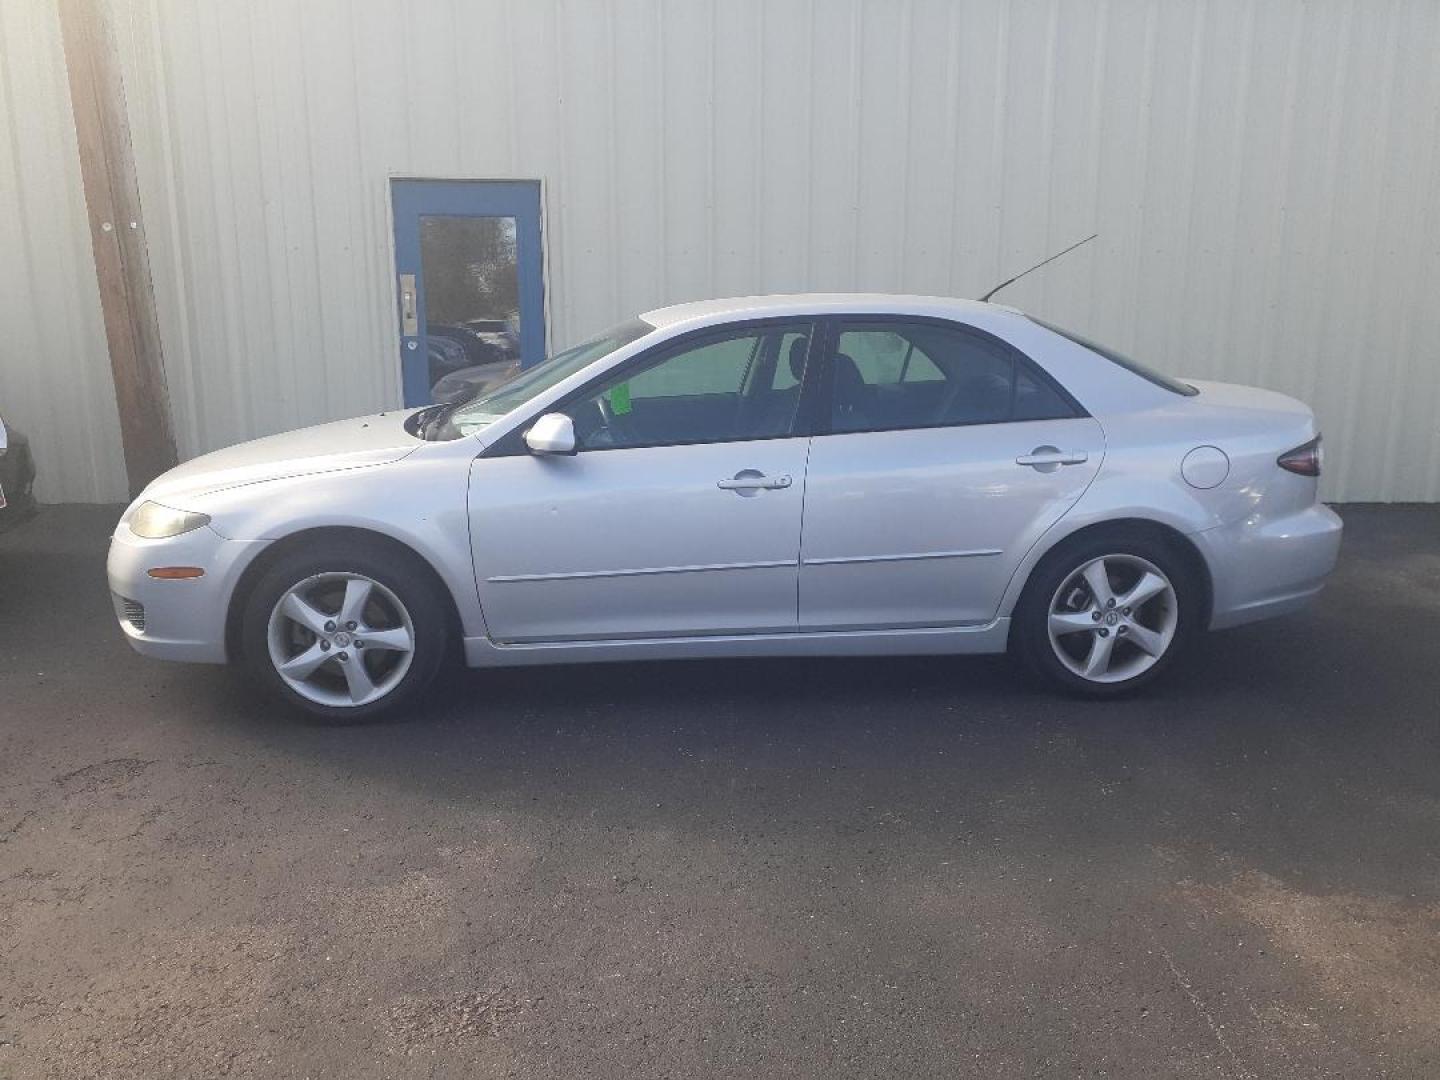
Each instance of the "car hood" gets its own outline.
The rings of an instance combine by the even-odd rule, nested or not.
[[[244,485],[352,468],[380,465],[400,460],[421,446],[421,441],[405,430],[405,420],[417,410],[382,413],[334,422],[253,440],[197,457],[161,475],[146,488],[141,497],[183,509],[186,498]]]

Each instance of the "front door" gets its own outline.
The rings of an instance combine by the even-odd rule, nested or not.
[[[834,630],[982,624],[992,620],[1015,569],[1038,537],[1078,499],[1096,473],[1104,453],[1103,430],[1027,359],[987,334],[939,321],[888,319],[839,323],[829,357],[831,393],[823,429],[813,440],[809,462],[800,575],[800,630]]]
[[[472,469],[469,511],[477,577],[488,633],[500,642],[614,639],[793,631],[796,625],[797,572],[808,438],[796,433],[811,325],[791,322],[726,329],[654,350],[599,381],[559,409],[573,418],[579,451],[573,456],[534,456],[522,451],[478,458]]]
[[[405,406],[411,407],[461,398],[545,357],[540,199],[539,181],[459,181],[393,180],[392,193],[400,331],[400,362]]]

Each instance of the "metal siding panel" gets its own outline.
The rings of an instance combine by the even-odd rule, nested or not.
[[[961,296],[975,296],[1004,278],[1003,269],[1013,265],[1001,250],[1001,223],[1002,157],[994,151],[1000,146],[998,129],[1003,97],[1001,52],[1006,35],[1006,6],[992,3],[962,7],[955,50],[962,80],[956,123],[959,132],[957,170],[953,182],[956,215],[951,243],[957,248],[948,285]]]
[[[563,240],[563,253],[556,271],[569,282],[584,283],[570,297],[566,317],[568,336],[579,337],[617,321],[614,313],[624,310],[617,215],[618,201],[616,168],[613,156],[616,116],[611,27],[607,3],[565,4],[557,14],[557,65],[561,73],[561,109],[555,138],[561,140],[561,170],[556,179],[559,213],[553,229]]]
[[[605,152],[614,198],[614,232],[612,239],[619,289],[617,310],[643,310],[661,296],[666,303],[674,298],[665,281],[666,205],[667,170],[663,151],[665,130],[663,112],[667,89],[664,68],[657,53],[664,34],[665,12],[651,0],[617,0],[608,21],[606,65],[613,79],[612,114],[606,127],[610,134]]]
[[[1440,10],[1427,0],[1237,3],[884,0],[437,0],[401,6],[376,0],[331,0],[310,4],[112,0],[119,20],[177,429],[185,454],[290,426],[391,405],[399,401],[387,177],[413,175],[538,178],[544,181],[551,343],[560,348],[636,310],[687,297],[786,289],[880,288],[971,295],[1095,229],[1095,243],[1002,295],[1180,373],[1256,382],[1313,403],[1331,444],[1330,498],[1440,499],[1440,326],[1427,309],[1440,281],[1434,182],[1440,133]],[[72,146],[52,14],[47,5],[4,5],[0,167],[3,240],[27,249],[30,262],[0,301],[35,368],[6,357],[0,389],[43,419],[53,388],[82,386],[89,446],[53,440],[48,497],[95,497],[124,486]],[[50,102],[46,131],[14,101],[21,94]],[[67,305],[79,293],[87,312],[77,323]],[[46,72],[31,39],[54,51]]]
[[[802,291],[808,287],[810,218],[808,212],[812,164],[811,144],[813,80],[808,36],[814,15],[808,0],[772,0],[763,6],[756,45],[763,68],[761,79],[763,90],[760,106],[761,142],[766,152],[759,162],[757,192],[760,263],[759,276],[751,291],[776,292]]]
[[[1420,497],[1435,498],[1440,491],[1440,369],[1440,322],[1433,314],[1434,298],[1440,290],[1440,199],[1435,198],[1436,179],[1440,176],[1440,63],[1440,5],[1420,3],[1417,17],[1408,23],[1398,56],[1407,73],[1406,89],[1397,95],[1398,100],[1418,104],[1411,115],[1413,126],[1403,126],[1395,148],[1403,155],[1400,166],[1393,170],[1386,199],[1394,209],[1383,221],[1390,238],[1383,257],[1394,288],[1386,292],[1395,333],[1389,337],[1387,354],[1393,364],[1383,385],[1365,399],[1373,411],[1370,423],[1384,432],[1366,454],[1382,471],[1385,479],[1373,496],[1385,500]],[[1429,245],[1422,245],[1415,264],[1407,267],[1396,255],[1413,249],[1415,237],[1430,238]]]
[[[569,242],[561,214],[566,148],[559,135],[567,81],[561,69],[562,59],[558,45],[557,16],[552,5],[541,5],[519,0],[505,0],[499,12],[506,21],[512,56],[524,60],[511,63],[510,79],[516,104],[514,124],[517,131],[511,176],[542,180],[545,255],[547,261],[546,298],[550,333],[546,336],[552,348],[577,342],[581,333],[571,323],[567,275],[561,272]]]
[[[126,500],[128,489],[79,164],[56,6],[52,4],[0,4],[0,253],[0,414],[29,436],[38,471],[36,497],[45,502],[109,502]]]
[[[856,276],[860,129],[856,121],[860,107],[860,22],[861,0],[852,0],[847,6],[829,5],[829,17],[816,20],[810,45],[813,99],[810,136],[811,198],[807,213],[807,232],[810,238],[810,287],[817,290],[836,291],[851,288]]]
[[[715,238],[712,229],[713,177],[711,108],[714,92],[714,61],[710,39],[710,6],[703,0],[687,0],[683,4],[654,0],[655,15],[660,27],[644,56],[659,70],[664,92],[656,104],[657,166],[662,172],[662,203],[655,208],[663,241],[662,259],[658,262],[659,290],[668,300],[703,298],[711,294],[709,254]]]
[[[906,107],[908,96],[897,74],[907,72],[906,7],[898,3],[864,5],[860,30],[860,106],[857,116],[857,211],[854,222],[857,254],[854,279],[848,288],[866,291],[900,291],[902,287],[906,173],[908,156]]]
[[[764,154],[760,86],[760,9],[754,0],[727,5],[714,13],[712,55],[715,68],[714,128],[712,133],[715,187],[714,208],[713,289],[716,295],[737,295],[759,289],[759,207],[756,180]]]
[[[954,149],[948,112],[953,58],[945,40],[951,24],[947,11],[930,0],[914,0],[905,8],[904,33],[905,68],[898,72],[903,103],[906,167],[904,171],[904,206],[900,284],[905,291],[935,290],[935,283],[946,280],[949,257],[948,233],[936,229],[936,221],[944,221],[948,213]]]
[[[1053,25],[1048,3],[1012,4],[1000,28],[1003,45],[998,52],[995,151],[999,180],[998,203],[999,250],[1006,264],[1002,278],[1045,257],[1052,233],[1047,213],[1053,156],[1051,94]],[[1036,308],[1044,308],[1046,282],[1053,275],[1039,275],[1025,281]]]

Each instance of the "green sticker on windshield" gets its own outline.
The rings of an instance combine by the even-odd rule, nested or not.
[[[610,390],[607,395],[612,411],[616,415],[624,415],[631,412],[632,407],[629,384],[625,382],[618,385]]]

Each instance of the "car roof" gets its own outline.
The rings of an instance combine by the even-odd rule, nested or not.
[[[836,314],[900,314],[955,318],[969,316],[1023,316],[1018,310],[1006,306],[956,298],[882,293],[803,293],[732,297],[681,303],[644,312],[640,317],[655,328],[666,328],[686,323],[703,323],[795,315]]]

